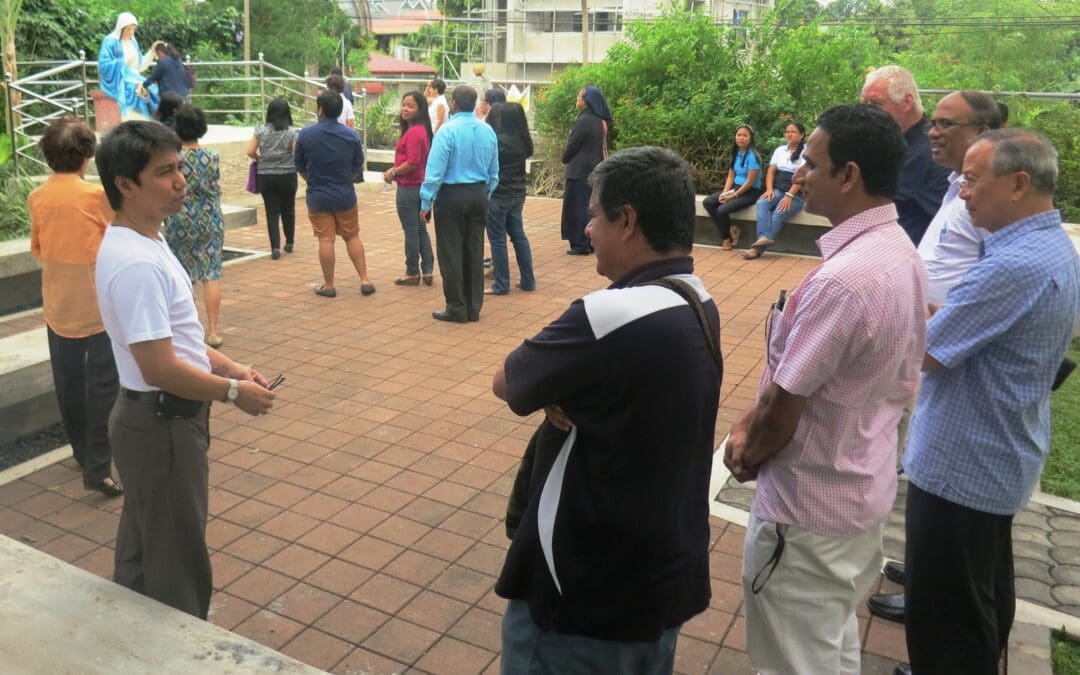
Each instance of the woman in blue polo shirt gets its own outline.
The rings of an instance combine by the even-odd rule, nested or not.
[[[722,249],[731,250],[738,242],[741,230],[731,224],[731,213],[756,203],[762,192],[762,168],[759,154],[754,145],[753,130],[748,124],[740,124],[736,129],[735,138],[730,154],[729,169],[723,189],[706,197],[703,206],[716,225],[722,238]]]

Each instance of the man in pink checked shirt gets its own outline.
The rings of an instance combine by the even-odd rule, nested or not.
[[[892,200],[906,148],[899,127],[887,113],[865,105],[837,106],[823,113],[804,150],[805,165],[796,173],[809,212],[826,217],[834,227],[817,241],[823,260],[786,299],[782,296],[770,311],[766,324],[767,359],[757,403],[734,424],[725,452],[725,463],[739,481],[758,480],[744,547],[743,577],[748,652],[758,672],[791,674],[860,673],[860,647],[855,609],[868,593],[882,563],[881,534],[896,494],[896,437],[899,418],[918,381],[925,343],[926,272],[915,248],[898,223]]]

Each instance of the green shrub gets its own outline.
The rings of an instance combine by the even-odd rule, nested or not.
[[[0,165],[0,241],[29,237],[30,224],[27,206],[27,198],[29,194],[35,187],[34,183],[27,177],[16,175],[13,162],[8,161]]]

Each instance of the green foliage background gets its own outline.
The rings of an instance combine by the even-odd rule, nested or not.
[[[666,146],[682,154],[691,163],[698,193],[705,193],[723,183],[735,126],[746,121],[754,127],[756,147],[766,156],[782,142],[782,130],[789,119],[804,121],[809,131],[819,113],[833,104],[857,100],[867,70],[894,62],[910,68],[923,88],[959,89],[970,88],[1004,91],[1080,91],[1080,31],[1074,26],[1079,4],[1073,0],[903,0],[887,5],[875,0],[837,0],[824,8],[814,0],[783,0],[759,23],[739,28],[714,24],[713,18],[673,5],[657,21],[628,25],[626,41],[612,48],[604,62],[567,68],[537,97],[536,126],[540,139],[538,156],[546,160],[536,182],[540,191],[558,192],[561,188],[559,152],[576,115],[573,98],[585,83],[595,84],[603,91],[615,118],[612,148],[649,144]],[[1012,110],[1011,124],[1042,130],[1058,148],[1061,159],[1059,203],[1067,221],[1080,222],[1080,107],[1072,103],[999,96]],[[1020,17],[1033,26],[965,25],[989,17]],[[1074,18],[1067,26],[1056,17],[1064,12]],[[936,98],[923,97],[929,113]]]

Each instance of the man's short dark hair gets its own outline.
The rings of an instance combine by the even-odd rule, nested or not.
[[[334,76],[332,75],[344,76],[342,68],[335,66],[330,68],[329,75]]]
[[[500,89],[493,88],[488,90],[484,93],[483,100],[491,106],[498,104],[507,102],[507,97],[505,92]]]
[[[185,142],[194,142],[201,138],[207,133],[208,127],[204,112],[199,108],[189,103],[185,103],[178,108],[174,117],[173,127],[179,137]]]
[[[446,89],[446,85],[445,81],[439,78],[434,78],[429,82],[429,86],[432,88],[440,95],[444,94]]]
[[[171,129],[157,122],[135,121],[127,121],[117,126],[105,136],[98,148],[95,157],[97,169],[111,207],[117,211],[123,207],[123,197],[116,183],[116,177],[125,177],[139,184],[139,175],[144,170],[154,154],[165,151],[179,152],[181,145],[180,137]]]
[[[327,88],[332,90],[340,94],[344,92],[344,78],[339,74],[332,74],[327,77],[326,84]]]
[[[596,167],[587,179],[607,219],[614,220],[623,206],[628,205],[637,212],[637,221],[652,249],[658,253],[668,253],[675,250],[688,252],[692,249],[695,226],[695,191],[688,164],[677,154],[665,148],[646,146],[623,150],[612,155]]]
[[[465,85],[459,85],[453,90],[452,99],[456,104],[458,112],[472,112],[474,111],[478,95],[476,90],[472,87]]]
[[[344,106],[341,93],[328,89],[320,93],[316,100],[317,107],[322,110],[323,116],[329,118],[336,119],[340,117]]]
[[[829,136],[828,152],[832,165],[832,174],[836,175],[849,161],[859,166],[865,191],[868,195],[892,199],[895,194],[906,151],[906,146],[900,127],[888,113],[876,107],[864,104],[846,104],[827,109],[818,119],[818,127]]]
[[[72,117],[68,117],[56,121],[47,128],[38,144],[49,167],[56,173],[74,173],[80,170],[87,159],[93,157],[96,146],[96,136],[82,120]]]
[[[991,129],[1000,128],[1002,123],[1000,112],[997,102],[990,96],[974,90],[965,90],[958,93],[973,111],[971,123]]]

